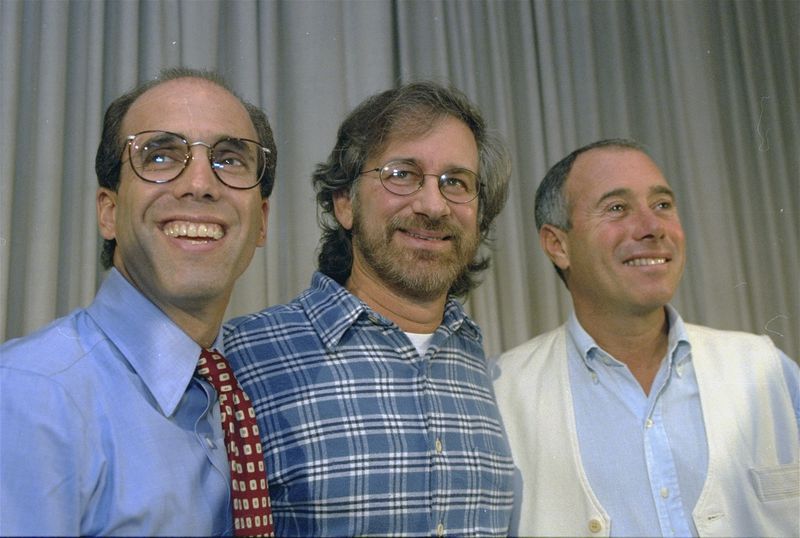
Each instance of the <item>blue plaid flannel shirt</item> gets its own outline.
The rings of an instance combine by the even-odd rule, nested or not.
[[[252,400],[257,413],[267,467],[275,530],[277,536],[434,535],[507,535],[513,499],[513,464],[488,376],[480,331],[456,301],[448,301],[442,325],[437,330],[423,358],[396,324],[382,317],[328,277],[316,272],[311,287],[290,303],[232,320],[225,328],[225,351],[239,381]]]

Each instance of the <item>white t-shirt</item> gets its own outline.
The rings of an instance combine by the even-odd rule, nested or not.
[[[420,356],[424,356],[428,348],[434,333],[417,333],[405,332],[405,334],[410,340],[417,350]]]

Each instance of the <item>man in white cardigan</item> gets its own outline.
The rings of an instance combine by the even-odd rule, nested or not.
[[[659,169],[637,142],[621,139],[597,141],[570,154],[550,170],[536,193],[536,220],[541,245],[570,291],[574,310],[564,325],[503,354],[497,362],[495,390],[519,472],[512,535],[565,536],[800,536],[800,467],[799,462],[800,371],[766,336],[717,330],[685,323],[669,303],[684,272],[685,243],[673,193]]]

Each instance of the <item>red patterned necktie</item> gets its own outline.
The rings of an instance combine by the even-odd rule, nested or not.
[[[212,384],[218,393],[222,424],[231,474],[233,498],[233,513],[236,532],[236,536],[273,536],[273,526],[265,466],[257,423],[251,401],[237,381],[229,365],[223,356],[217,352],[203,349],[198,363],[197,372]]]

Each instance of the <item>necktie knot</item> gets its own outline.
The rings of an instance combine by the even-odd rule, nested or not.
[[[237,536],[273,536],[273,527],[266,472],[255,413],[252,404],[236,379],[234,374],[225,358],[214,350],[202,349],[196,372],[208,381],[217,391],[219,399],[222,425],[231,474],[234,520]]]
[[[232,379],[235,383],[235,378],[226,359],[220,354],[214,350],[203,349],[201,353],[197,368],[197,373],[212,384],[217,392],[221,394],[233,391]]]

